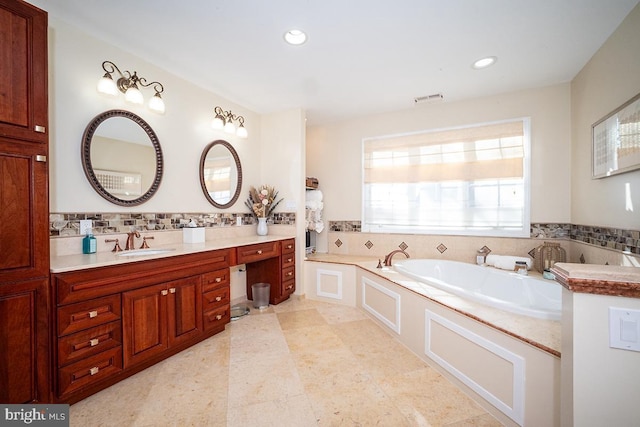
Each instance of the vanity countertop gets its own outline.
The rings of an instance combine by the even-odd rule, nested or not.
[[[556,263],[552,269],[557,279],[564,287],[573,292],[640,298],[640,267],[623,266],[568,263]]]
[[[294,238],[294,236],[280,235],[275,235],[261,236],[254,235],[250,236],[245,236],[217,239],[193,244],[177,243],[154,246],[148,249],[155,250],[168,250],[170,251],[140,256],[127,256],[127,251],[115,253],[110,251],[103,252],[99,252],[92,254],[76,254],[57,256],[52,257],[50,261],[50,271],[53,273],[59,273],[106,266],[110,266],[127,263],[136,262],[195,253],[242,246],[253,244],[262,243]]]

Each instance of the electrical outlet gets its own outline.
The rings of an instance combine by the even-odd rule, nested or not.
[[[80,225],[79,234],[82,235],[86,235],[88,230],[92,229],[92,220],[80,220]]]

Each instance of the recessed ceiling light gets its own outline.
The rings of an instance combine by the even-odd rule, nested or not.
[[[303,31],[295,29],[293,29],[288,31],[284,34],[284,38],[287,43],[294,45],[300,45],[306,42],[307,36]]]
[[[488,67],[492,65],[497,61],[497,57],[493,56],[489,56],[491,57],[486,57],[478,60],[473,63],[472,67],[475,69],[482,69]]]

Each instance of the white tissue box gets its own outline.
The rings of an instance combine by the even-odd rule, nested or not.
[[[183,243],[205,243],[205,227],[183,227]]]

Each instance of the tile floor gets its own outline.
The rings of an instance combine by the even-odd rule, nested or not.
[[[72,406],[70,412],[71,426],[260,426],[294,427],[315,426],[478,426],[489,427],[502,425],[477,404],[383,330],[358,309],[304,299],[293,299],[261,311],[252,308],[251,314],[230,323],[225,331]]]

